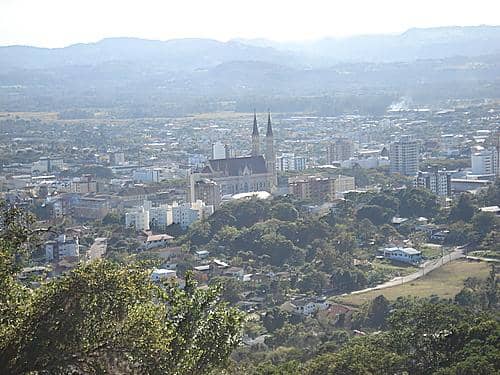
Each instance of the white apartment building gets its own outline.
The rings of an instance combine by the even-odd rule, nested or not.
[[[342,193],[356,189],[355,188],[355,178],[350,176],[339,175],[334,179],[333,186],[333,191],[337,194]]]
[[[202,219],[211,215],[214,211],[214,205],[206,205],[202,200],[198,200],[190,203],[183,203],[179,204],[174,201],[171,207],[172,213],[172,219],[173,223],[178,224],[183,228],[186,228],[196,221]]]
[[[419,147],[418,142],[414,140],[409,136],[402,136],[398,141],[391,143],[389,152],[390,166],[390,171],[393,173],[398,173],[409,176],[414,176],[418,172],[419,158]]]
[[[149,183],[159,183],[161,180],[161,175],[162,171],[161,168],[145,168],[141,169],[138,169],[133,172],[133,177],[134,181],[138,182]]]
[[[66,257],[79,257],[79,241],[78,237],[67,238],[65,234],[61,234],[54,240],[45,242],[45,257],[47,261],[57,260]]]
[[[293,153],[284,153],[276,158],[276,166],[278,171],[299,171],[307,169],[306,157],[297,156]]]
[[[149,210],[148,210],[141,206],[139,209],[126,213],[125,218],[125,225],[127,228],[134,227],[137,231],[148,230],[150,229],[150,221]]]
[[[431,191],[438,196],[442,197],[446,197],[451,195],[451,173],[447,171],[434,171],[432,172],[418,172],[414,180],[414,186],[417,187],[427,189]]]
[[[471,158],[472,174],[481,175],[499,175],[499,158],[498,151],[496,147],[491,147],[484,149],[481,148],[473,150],[471,154]]]
[[[167,205],[162,205],[155,207],[151,207],[148,209],[149,213],[150,226],[154,228],[163,230],[169,225],[173,223],[172,210],[171,206]]]
[[[164,230],[168,226],[172,224],[179,224],[182,228],[186,228],[196,221],[209,216],[214,212],[214,205],[206,205],[202,200],[197,200],[192,203],[183,203],[173,202],[172,205],[164,205],[153,207],[149,201],[144,201],[144,205],[125,214],[125,223],[126,227],[134,227],[137,231],[146,230],[150,230],[152,226],[156,229]]]
[[[227,146],[225,145],[221,142],[218,141],[212,144],[212,154],[211,156],[212,160],[221,159],[225,159],[226,157]]]

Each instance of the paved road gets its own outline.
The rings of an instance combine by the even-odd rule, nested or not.
[[[441,258],[435,260],[431,260],[427,261],[421,265],[419,270],[409,275],[401,277],[396,277],[391,280],[378,285],[377,286],[355,291],[349,293],[343,294],[343,296],[348,295],[362,294],[363,293],[375,290],[379,290],[403,284],[409,282],[413,281],[446,264],[454,260],[465,257],[462,250],[456,249]]]
[[[467,259],[482,261],[487,262],[500,262],[500,259],[494,258],[489,258],[473,256],[466,256]]]

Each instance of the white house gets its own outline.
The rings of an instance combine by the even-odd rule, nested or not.
[[[304,315],[310,315],[319,311],[326,310],[332,305],[325,300],[327,299],[323,297],[319,297],[313,300],[305,299],[295,300],[290,303],[293,309],[293,313]]]
[[[406,263],[413,264],[419,264],[422,260],[422,255],[421,251],[419,251],[413,248],[389,247],[379,249],[379,252],[383,253],[383,256],[388,259]]]
[[[166,234],[159,234],[157,235],[149,235],[143,245],[144,250],[145,249],[149,249],[165,247],[172,241],[174,237],[171,236]]]
[[[157,282],[165,280],[174,279],[177,277],[176,272],[175,270],[165,269],[154,269],[151,275],[151,280],[155,282]]]

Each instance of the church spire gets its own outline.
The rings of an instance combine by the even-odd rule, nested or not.
[[[271,117],[269,109],[268,112],[268,119],[267,128],[266,137],[271,136],[272,138],[273,134],[271,122]]]
[[[273,188],[277,186],[276,162],[276,156],[274,148],[274,144],[272,127],[270,111],[268,111],[268,120],[266,136],[266,143],[265,158],[267,170],[271,175],[271,187]]]
[[[254,108],[254,112],[253,129],[252,136],[259,136],[259,133],[257,123],[256,112]]]
[[[253,123],[252,140],[252,151],[251,156],[256,156],[260,155],[260,140],[258,128],[257,123],[256,112],[254,109],[254,119]]]

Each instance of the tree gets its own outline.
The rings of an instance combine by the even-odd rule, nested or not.
[[[123,220],[122,219],[119,214],[115,213],[108,213],[102,220],[102,224],[104,225],[121,224]]]
[[[314,270],[315,269],[309,269],[303,276],[301,281],[299,284],[300,289],[305,292],[310,291],[315,292],[319,294],[328,286],[329,282],[327,275],[323,272]]]
[[[362,337],[352,342],[347,345],[337,353],[320,355],[307,363],[305,374],[310,375],[332,375],[339,374],[346,375],[369,374],[391,375],[403,373],[405,362],[405,357],[393,352],[385,346],[379,337],[369,338]]]
[[[212,236],[210,224],[206,221],[199,221],[194,223],[193,223],[189,229],[188,234],[190,240],[192,244],[196,246],[203,245],[209,242]]]
[[[18,255],[32,239],[33,231],[28,227],[29,220],[17,209],[7,208],[2,212],[0,233],[0,373],[11,374],[34,373],[110,373],[187,374],[208,372],[225,364],[230,353],[239,342],[242,315],[222,302],[217,288],[199,289],[190,275],[186,275],[186,287],[182,290],[175,285],[155,285],[150,279],[149,271],[138,265],[119,265],[103,260],[80,265],[70,273],[41,284],[37,289],[29,290],[17,281],[16,273],[22,260]]]
[[[365,286],[367,282],[364,273],[357,269],[336,268],[333,273],[331,277],[331,282],[333,286],[337,291],[342,292],[348,292],[354,290],[359,289]]]
[[[232,303],[237,303],[240,299],[240,294],[243,290],[241,282],[236,279],[231,277],[219,276],[220,277],[215,277],[210,280],[210,285],[216,285],[220,287],[221,295],[222,299],[226,301]]]
[[[488,212],[480,212],[472,217],[472,222],[474,230],[479,233],[483,237],[496,228],[497,228],[499,219],[492,213]]]
[[[389,302],[383,295],[379,295],[373,299],[370,303],[366,312],[366,322],[370,327],[377,328],[384,328],[386,323],[386,319],[389,313],[390,308],[389,306]]]
[[[283,221],[293,221],[297,220],[298,216],[298,212],[294,206],[290,203],[284,202],[283,203],[279,203],[274,205],[271,210],[271,214],[273,218]]]
[[[356,211],[356,216],[358,220],[368,219],[372,223],[375,225],[381,225],[390,221],[395,212],[389,209],[385,209],[379,206],[375,205],[365,205]]]
[[[472,202],[471,198],[469,194],[461,194],[457,204],[452,207],[450,214],[449,219],[454,222],[460,221],[469,222],[474,215],[475,208]]]
[[[397,212],[399,208],[399,200],[388,193],[381,193],[376,195],[371,199],[370,200],[368,204],[371,205],[376,205],[385,208],[390,209],[395,211],[393,212]]]
[[[475,242],[477,239],[477,233],[473,229],[471,224],[467,224],[463,222],[459,221],[454,223],[449,226],[449,232],[445,239],[445,243],[451,245],[463,245],[467,243]]]
[[[286,321],[288,314],[284,311],[278,307],[275,307],[271,310],[267,311],[263,318],[262,317],[262,322],[264,326],[268,332],[273,332],[277,329],[282,328]]]
[[[69,274],[43,285],[32,293],[32,297],[26,298],[21,309],[23,317],[15,325],[14,330],[9,330],[1,337],[0,355],[1,373],[12,373],[46,372],[53,373],[79,372],[88,373],[118,372],[160,374],[167,373],[190,374],[194,372],[205,371],[223,365],[239,339],[240,314],[221,303],[216,290],[201,291],[190,277],[186,277],[186,287],[183,291],[172,285],[165,290],[150,282],[147,272],[135,267],[124,267],[101,261],[81,266]]]
[[[429,191],[424,189],[411,188],[401,190],[399,194],[399,199],[400,203],[399,212],[400,216],[405,217],[417,217],[421,216],[428,217],[433,217],[437,214],[439,205],[438,204],[437,197]]]
[[[486,281],[486,293],[488,304],[488,308],[492,309],[496,308],[496,307],[498,303],[498,296],[499,292],[498,287],[498,281],[496,277],[496,271],[495,266],[493,263],[491,266],[490,272]]]

